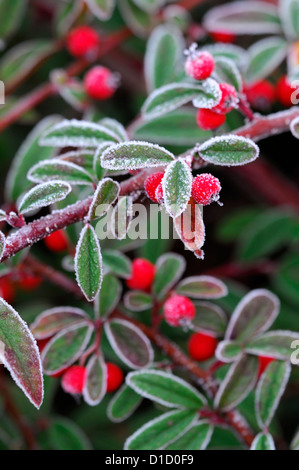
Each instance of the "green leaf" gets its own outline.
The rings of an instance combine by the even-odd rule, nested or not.
[[[199,128],[196,121],[196,110],[192,108],[180,108],[182,109],[175,110],[166,115],[159,116],[148,122],[143,122],[137,123],[133,130],[133,134],[134,138],[164,145],[182,145],[191,146],[204,141],[212,137],[212,133],[208,131],[204,131]]]
[[[226,339],[237,339],[239,342],[246,343],[257,335],[267,330],[274,322],[279,312],[280,304],[278,297],[271,292],[265,289],[255,289],[248,293],[238,304],[231,317],[225,336]]]
[[[197,417],[197,412],[193,410],[174,410],[176,411],[171,411],[145,424],[126,440],[124,447],[125,450],[157,450],[166,448],[171,443],[186,432],[193,423]]]
[[[87,364],[86,369],[86,376],[83,389],[83,396],[86,403],[90,406],[95,406],[99,404],[102,400],[106,394],[107,374],[106,365],[101,355],[94,354],[90,358]]]
[[[90,325],[87,320],[82,320],[81,323],[71,325],[63,329],[58,333],[48,342],[41,355],[42,359],[44,374],[53,375],[70,366],[81,356],[87,346],[91,336],[93,328]]]
[[[148,309],[152,307],[153,303],[153,300],[151,295],[146,293],[142,291],[130,291],[125,294],[123,301],[126,308],[132,311],[137,312],[143,311]]]
[[[179,408],[200,409],[207,403],[205,397],[201,394],[187,382],[172,374],[156,370],[146,370],[142,371],[132,372],[127,375],[126,382],[134,391],[142,396],[169,408],[175,407]]]
[[[48,129],[52,127],[55,123],[59,122],[61,117],[53,115],[55,116],[50,116],[40,121],[39,123],[27,137],[19,149],[14,158],[10,167],[6,181],[5,192],[7,199],[14,201],[30,186],[30,182],[24,177],[32,166],[39,162],[50,158],[54,156],[55,150],[51,148],[41,148],[39,145],[40,136]]]
[[[56,180],[60,180],[65,181],[71,184],[88,185],[92,183],[92,178],[90,174],[85,170],[81,167],[70,162],[64,161],[60,159],[53,158],[53,159],[40,162],[33,166],[29,171],[27,175],[28,179],[36,183],[45,182]]]
[[[122,143],[107,149],[103,154],[101,160],[102,167],[113,170],[132,170],[142,168],[146,168],[167,165],[174,160],[174,155],[162,147],[145,142],[131,141],[132,142]]]
[[[143,10],[149,13],[152,13],[158,10],[165,2],[165,0],[133,0],[133,2]]]
[[[183,159],[177,159],[168,165],[162,181],[163,193],[166,211],[174,218],[182,214],[185,210],[190,199],[193,179],[191,169]]]
[[[82,12],[83,6],[80,0],[76,0],[68,2],[60,2],[56,10],[55,19],[55,29],[58,35],[62,37],[66,35],[73,27],[75,22],[78,18]]]
[[[68,419],[59,417],[51,421],[49,427],[47,431],[48,435],[48,439],[52,445],[52,448],[56,450],[66,450],[64,451],[73,450],[91,450],[91,445],[87,437],[82,431],[75,423]]]
[[[213,430],[213,426],[207,422],[202,421],[194,425],[181,437],[167,447],[167,450],[181,450],[185,451],[198,450],[204,450],[209,443],[212,436]]]
[[[99,182],[96,190],[87,216],[88,220],[93,220],[100,217],[107,212],[109,208],[116,200],[119,194],[120,188],[119,183],[118,183],[110,178],[105,178]]]
[[[233,33],[242,35],[247,34],[254,35],[274,33],[278,33],[281,32],[281,26],[276,6],[260,1],[252,1],[248,2],[239,1],[210,9],[204,18],[204,26],[210,31],[228,31]]]
[[[71,187],[69,184],[62,181],[51,181],[53,182],[48,182],[37,185],[24,195],[20,202],[18,206],[18,211],[21,215],[37,209],[48,206],[54,203],[65,199],[67,195],[71,192]]]
[[[68,104],[78,112],[83,112],[87,108],[89,103],[89,99],[88,95],[85,90],[83,83],[78,80],[73,78],[72,80],[64,84],[57,84],[53,78],[54,86],[55,84],[60,95],[65,101]]]
[[[119,251],[115,250],[107,249],[102,253],[103,264],[105,268],[110,272],[117,275],[118,277],[125,278],[129,278],[131,275],[131,260],[125,255]]]
[[[93,175],[93,165],[94,151],[86,149],[82,150],[74,150],[66,152],[57,156],[56,159],[58,159],[64,161],[69,162],[81,167],[92,175]]]
[[[210,139],[206,142],[200,145],[198,152],[201,158],[207,162],[217,165],[226,166],[237,166],[249,163],[255,160],[259,155],[259,148],[252,140],[239,136],[229,135],[231,136],[221,136]]]
[[[258,368],[258,359],[253,356],[243,356],[236,363],[232,364],[217,392],[215,399],[215,406],[225,411],[227,411],[235,407],[245,399],[256,383]]]
[[[123,17],[125,21],[129,28],[133,31],[136,36],[146,37],[150,31],[153,25],[153,16],[141,9],[131,0],[123,0],[120,2],[118,2],[118,6]]]
[[[110,274],[104,275],[100,294],[99,295],[99,312],[100,318],[107,318],[117,305],[120,299],[122,291],[122,286],[118,279],[114,276]]]
[[[159,300],[163,299],[168,292],[175,284],[181,277],[186,268],[186,264],[185,259],[181,256],[177,254],[173,253],[166,253],[158,258],[156,265],[156,272],[154,281],[153,286],[153,293]]]
[[[112,213],[111,222],[111,227],[113,235],[119,240],[123,240],[126,236],[130,227],[132,221],[133,215],[133,201],[131,196],[123,196],[119,198],[119,199]]]
[[[269,450],[275,450],[275,446],[273,438],[269,433],[259,433],[255,438],[252,443],[250,450],[264,450],[262,451]]]
[[[0,38],[5,39],[9,37],[14,34],[17,30],[19,26],[27,7],[27,0],[0,0],[0,16],[3,20],[0,26]]]
[[[292,343],[299,340],[299,333],[292,332],[288,331],[279,330],[275,331],[271,331],[252,339],[246,346],[246,350],[251,354],[258,355],[267,356],[287,361],[291,361],[292,351]]]
[[[248,61],[248,57],[247,50],[238,46],[234,44],[215,43],[213,44],[208,44],[204,45],[202,49],[211,53],[215,59],[222,58],[227,59],[233,61],[241,70]]]
[[[229,363],[234,362],[240,359],[243,353],[243,349],[242,348],[237,342],[233,341],[226,341],[226,340],[220,342],[217,347],[215,354],[218,360],[225,363]]]
[[[299,255],[295,252],[286,255],[281,261],[276,272],[272,276],[272,281],[275,287],[282,296],[288,300],[298,306],[299,300],[298,296],[299,282]]]
[[[235,63],[231,60],[223,57],[219,57],[215,59],[215,66],[214,75],[219,83],[228,83],[232,85],[239,92],[241,92],[243,87],[243,82],[241,74],[238,68]]]
[[[1,259],[5,248],[6,242],[6,238],[2,231],[0,231],[0,261]]]
[[[0,357],[1,361],[8,370],[19,388],[23,391],[26,396],[36,408],[40,408],[43,400],[43,380],[41,362],[38,348],[32,334],[27,325],[18,314],[7,302],[0,298]]]
[[[86,3],[92,13],[98,18],[103,21],[106,21],[110,19],[113,13],[115,6],[115,0],[86,0]]]
[[[99,292],[102,284],[102,264],[101,251],[98,239],[94,230],[93,227],[87,224],[82,230],[80,236],[76,249],[75,262],[75,270],[77,282],[84,295],[89,302],[93,301]]]
[[[193,328],[197,331],[205,331],[214,335],[217,336],[223,337],[226,329],[227,322],[227,318],[222,308],[217,305],[213,304],[209,302],[195,302],[196,311],[196,315],[192,321]]]
[[[292,40],[299,40],[299,0],[279,0],[279,12],[282,23],[283,29],[286,37]]]
[[[220,99],[220,88],[216,81],[212,79],[208,79],[200,84],[182,83],[176,83],[168,84],[156,90],[149,95],[142,108],[142,114],[145,120],[151,120],[176,109],[184,105],[189,102],[194,100],[194,106],[200,108],[211,108],[217,105]]]
[[[142,400],[139,394],[138,394],[128,386],[125,383],[117,392],[113,397],[108,406],[107,411],[108,418],[115,423],[123,422],[124,421],[133,414],[140,404]]]
[[[31,325],[30,328],[35,338],[38,340],[49,338],[53,336],[61,330],[73,325],[83,322],[81,321],[88,318],[87,317],[84,311],[78,308],[70,307],[53,307],[55,308],[48,309],[39,314]]]
[[[291,371],[291,367],[289,363],[277,361],[273,361],[266,369],[262,375],[257,386],[255,400],[255,407],[257,420],[261,429],[268,428],[272,420],[281,398],[285,390]]]
[[[101,159],[104,152],[106,150],[115,144],[112,142],[103,142],[103,143],[99,145],[94,155],[93,166],[94,173],[95,173],[98,179],[99,180],[100,180],[106,175],[107,171],[107,170],[102,167],[101,163]]]
[[[64,120],[46,131],[42,136],[40,140],[40,145],[43,146],[66,147],[91,147],[96,148],[102,143],[106,141],[118,142],[119,140],[118,136],[109,129],[101,125],[89,122],[72,119],[73,120]]]
[[[42,62],[51,55],[55,50],[54,42],[43,39],[39,39],[37,40],[32,40],[21,43],[18,44],[8,51],[6,53],[1,59],[0,64],[0,75],[1,79],[5,84],[6,91],[15,87],[29,76],[37,65]]]
[[[286,56],[288,47],[288,43],[283,39],[279,37],[272,37],[270,38],[262,39],[254,44],[248,49],[249,57],[249,63],[245,73],[246,83],[251,84],[268,76],[279,66]]]
[[[154,29],[147,43],[147,47],[145,57],[145,78],[147,86],[147,90],[150,92],[175,80],[179,68],[182,64],[184,45],[184,40],[181,31],[172,25],[166,24],[162,24]]]
[[[154,353],[150,342],[142,331],[132,323],[126,320],[119,319],[115,319],[108,322],[106,322],[104,326],[107,337],[111,346],[114,351],[123,362],[131,368],[136,369],[149,367],[153,361]]]
[[[290,450],[298,450],[299,448],[299,433],[297,430],[291,442],[290,446]]]
[[[120,142],[123,142],[129,140],[127,132],[125,128],[121,123],[114,119],[106,117],[107,118],[100,119],[99,124],[109,129],[115,134],[118,136]]]
[[[178,294],[197,299],[216,299],[221,298],[227,295],[228,291],[226,285],[222,281],[212,276],[203,275],[197,276],[188,277],[184,279],[180,282],[176,288]]]

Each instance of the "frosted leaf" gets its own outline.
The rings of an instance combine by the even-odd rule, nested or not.
[[[176,288],[176,290],[179,294],[196,299],[216,299],[221,298],[227,295],[228,291],[226,285],[220,280],[212,276],[204,275],[200,275],[198,276],[194,276],[188,277],[184,279],[180,282]]]
[[[247,68],[245,74],[245,79],[247,84],[251,84],[268,76],[277,68],[286,57],[288,49],[288,45],[287,41],[279,37],[272,37],[270,38],[263,39],[255,43],[248,49],[249,59]]]
[[[57,89],[61,97],[71,106],[78,112],[83,112],[87,108],[88,104],[88,96],[85,90],[83,83],[78,80],[73,79],[67,83],[60,85],[56,84]]]
[[[259,355],[276,358],[277,359],[286,361],[290,361],[292,353],[291,345],[293,341],[299,341],[299,333],[285,330],[276,330],[274,331],[269,331],[253,338],[246,345],[246,351],[250,354]]]
[[[165,0],[133,0],[134,3],[144,11],[148,12],[149,13],[153,13],[157,11],[161,7],[165,4]]]
[[[243,70],[243,67],[247,64],[248,60],[248,54],[246,50],[234,44],[216,43],[214,44],[208,44],[198,50],[201,51],[207,51],[211,53],[215,59],[220,58],[226,58],[233,61],[238,67]]]
[[[238,342],[225,340],[219,343],[215,352],[215,355],[218,360],[225,363],[230,363],[235,362],[241,359],[243,352],[243,350],[241,346],[237,343]]]
[[[0,231],[0,261],[1,259],[5,248],[6,242],[6,238],[2,231]]]
[[[1,209],[0,210],[0,222],[5,221],[6,221],[7,216],[5,211]]]
[[[104,274],[103,279],[101,291],[97,297],[94,305],[94,309],[96,318],[100,317],[102,319],[107,318],[110,314],[115,308],[118,304],[120,300],[122,291],[122,286],[119,280],[114,276],[110,274]]]
[[[184,451],[193,450],[205,450],[210,442],[212,437],[214,428],[212,424],[207,421],[201,420],[199,422],[192,425],[187,432],[173,443],[169,445],[166,449],[172,451],[177,450],[184,449]]]
[[[99,181],[100,180],[107,174],[107,170],[101,166],[101,159],[104,152],[109,148],[115,144],[111,141],[112,142],[105,142],[100,145],[99,146],[96,151],[94,155],[93,164],[93,170],[97,177]]]
[[[91,12],[93,13],[95,17],[99,18],[102,21],[106,21],[110,19],[113,13],[115,6],[115,0],[86,0],[86,3]]]
[[[141,9],[135,4],[133,0],[122,0],[118,3],[118,7],[125,22],[135,35],[142,38],[148,37],[148,36],[154,25],[155,21],[154,16],[148,13]]]
[[[134,413],[142,401],[142,397],[135,393],[131,388],[124,384],[114,395],[108,405],[107,410],[107,415],[110,420],[115,423],[123,422]]]
[[[0,298],[0,343],[5,345],[1,355],[1,359],[4,365],[9,371],[12,377],[18,386],[34,406],[38,408],[41,406],[43,399],[43,381],[42,370],[39,352],[36,342],[29,328],[19,315],[7,302]]]
[[[297,41],[299,36],[299,28],[297,18],[298,20],[299,8],[299,4],[298,0],[279,0],[278,4],[279,6],[279,13],[282,23],[283,31],[287,38],[293,41]]]
[[[83,150],[74,150],[66,152],[57,156],[56,159],[57,159],[69,162],[84,168],[87,171],[92,174],[93,170],[93,165],[94,151],[92,150],[85,149]]]
[[[142,311],[147,310],[152,307],[153,303],[153,299],[151,295],[146,293],[142,291],[135,291],[129,290],[125,295],[123,301],[126,308],[134,312],[138,312]]]
[[[129,278],[131,275],[131,269],[132,271],[131,264],[132,264],[130,258],[121,252],[116,250],[107,249],[102,252],[103,262],[104,266],[107,271],[117,275],[118,277],[125,278]]]
[[[44,146],[65,147],[69,146],[74,147],[96,147],[105,141],[111,141],[118,142],[119,140],[117,135],[109,129],[104,126],[97,124],[73,119],[71,120],[64,120],[51,128],[45,133],[43,135],[40,140],[40,145]]]
[[[71,192],[71,187],[69,184],[62,181],[53,181],[40,184],[34,187],[28,192],[24,195],[18,206],[18,211],[21,215],[37,209],[48,206],[54,203],[65,199],[67,195]]]
[[[78,323],[82,323],[82,320],[86,319],[87,317],[86,313],[82,310],[78,308],[64,306],[62,307],[56,307],[46,310],[39,314],[31,325],[30,328],[35,338],[38,340],[50,338],[60,331],[60,330],[70,326]]]
[[[192,182],[193,180],[192,173],[189,167],[183,159],[177,159],[169,165],[166,170],[162,181],[163,193],[166,211],[173,217],[177,217],[185,211],[191,195]]]
[[[176,109],[189,102],[196,99],[201,105],[201,107],[211,107],[215,106],[219,103],[221,96],[219,85],[213,79],[207,79],[209,80],[199,83],[174,83],[166,85],[154,91],[146,100],[142,108],[142,114],[145,120],[151,120]]]
[[[101,402],[104,397],[106,393],[107,375],[107,371],[106,364],[102,356],[94,354],[90,358],[87,364],[86,369],[86,377],[83,389],[83,397],[86,403],[91,406],[96,406]]]
[[[201,249],[204,243],[205,239],[205,228],[202,216],[202,212],[199,205],[192,203],[193,204],[188,203],[186,209],[181,215],[174,219],[175,228],[180,238],[184,244],[186,249],[193,251],[195,255],[200,259],[204,258],[203,257],[203,253]]]
[[[270,450],[275,450],[275,445],[273,437],[269,433],[266,432],[257,434],[253,441],[251,445],[250,450],[265,450],[263,451]]]
[[[186,268],[186,262],[183,256],[179,255],[175,253],[166,253],[158,258],[156,265],[156,272],[152,290],[155,296],[160,300],[165,296],[181,277]]]
[[[204,331],[217,337],[223,337],[226,329],[227,323],[227,318],[225,313],[222,308],[217,305],[210,302],[204,301],[194,301],[196,309],[196,314],[192,322],[192,329],[196,331]]]
[[[110,118],[106,117],[108,118],[100,119],[99,124],[111,130],[115,134],[119,137],[119,141],[122,142],[129,140],[128,137],[127,132],[125,128],[121,123],[114,119]]]
[[[120,188],[120,184],[110,178],[106,178],[101,180],[98,185],[92,200],[87,217],[88,220],[93,220],[102,216],[108,210],[109,206],[113,204],[116,200],[119,194]]]
[[[131,197],[127,196],[122,196],[119,200],[113,211],[111,221],[111,230],[113,234],[117,239],[121,240],[125,238],[127,234],[131,224],[133,216],[133,207],[132,209],[133,202]]]
[[[290,125],[290,128],[291,132],[295,138],[299,139],[299,117],[298,117],[294,119],[293,120]]]
[[[210,139],[198,147],[199,156],[205,161],[216,165],[227,166],[237,166],[249,163],[255,160],[259,155],[259,147],[251,140],[240,136],[232,135],[221,136]]]
[[[215,69],[213,73],[214,78],[220,83],[228,83],[232,85],[237,91],[241,92],[243,88],[243,81],[242,76],[238,68],[235,63],[231,60],[227,58],[221,57],[215,58]]]
[[[115,170],[131,170],[143,168],[157,167],[169,164],[175,158],[173,154],[162,147],[145,142],[134,141],[119,144],[107,149],[103,154],[101,159],[101,163],[104,168]]]
[[[68,33],[73,27],[79,16],[83,11],[84,5],[81,4],[81,2],[76,2],[66,3],[62,2],[61,4],[57,5],[57,8],[55,16],[55,30],[59,37],[65,37]]]
[[[24,16],[27,6],[27,2],[23,0],[16,0],[12,3],[11,0],[2,0],[0,7],[0,13],[3,18],[5,14],[5,19],[2,23],[0,31],[0,49],[2,49],[6,46],[4,40],[10,39],[11,36],[17,31]]]
[[[59,179],[67,182],[71,184],[85,185],[92,184],[93,181],[91,175],[85,170],[81,167],[73,163],[59,159],[54,159],[44,161],[37,164],[32,167],[29,171],[27,177],[29,180],[35,182],[35,183],[46,182]]]

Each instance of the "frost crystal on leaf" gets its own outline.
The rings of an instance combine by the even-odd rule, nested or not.
[[[163,178],[162,183],[165,206],[168,213],[173,217],[177,217],[185,211],[191,195],[192,181],[192,174],[190,169],[183,159],[178,159],[168,165]]]
[[[259,156],[259,147],[251,140],[241,136],[233,135],[226,136],[221,136],[210,139],[198,146],[198,152],[201,158],[205,161],[216,165],[227,166],[238,166],[252,162]]]
[[[24,196],[20,202],[18,208],[18,213],[24,214],[37,209],[48,206],[54,203],[65,199],[67,195],[71,192],[71,187],[68,183],[61,181],[57,180],[55,181],[43,183],[33,188],[27,193]]]

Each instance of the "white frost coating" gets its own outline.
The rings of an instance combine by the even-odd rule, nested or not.
[[[165,0],[150,0],[152,1],[144,0],[133,0],[136,5],[142,10],[147,12],[148,13],[152,13],[156,12],[159,8],[165,4]]]
[[[79,319],[88,319],[87,315],[86,314],[82,309],[73,307],[65,307],[61,306],[63,307],[56,307],[48,309],[39,314],[31,325],[30,328],[34,335],[37,340],[44,339],[49,337],[49,335],[41,334],[34,333],[34,330],[40,325],[41,321],[50,316],[53,315],[61,314],[65,314],[78,315]]]
[[[290,363],[286,362],[282,363],[285,368],[283,378],[280,384],[278,392],[276,395],[275,399],[272,404],[271,410],[268,411],[268,415],[267,419],[263,423],[260,413],[261,394],[264,383],[267,387],[268,376],[267,371],[271,364],[269,365],[263,373],[257,385],[255,396],[255,414],[257,418],[257,422],[261,429],[268,428],[273,418],[282,396],[284,392],[290,376],[291,371],[291,367]]]
[[[140,434],[152,426],[158,423],[166,418],[171,422],[172,417],[181,412],[183,410],[176,410],[174,411],[170,411],[146,423],[142,426],[136,431],[125,441],[124,446],[124,450],[130,450],[129,446]],[[185,434],[193,425],[197,418],[195,413],[194,418],[190,424],[183,430],[179,433],[172,439],[162,446],[155,450],[162,450]]]
[[[236,89],[237,91],[241,92],[243,87],[243,79],[238,67],[234,61],[226,57],[216,57],[215,62],[216,70],[214,70],[213,74],[219,83],[227,82],[232,84]],[[230,70],[230,71],[234,77],[234,83],[230,80],[226,80],[229,79],[229,73],[226,72],[226,70]],[[223,68],[224,72],[217,70],[219,66]]]
[[[197,50],[202,51],[208,51],[213,55],[215,59],[219,57],[220,58],[227,58],[231,60],[235,63],[242,69],[248,62],[248,54],[246,50],[234,44],[218,43],[213,44],[209,44],[202,47]]]
[[[198,276],[191,276],[186,278],[181,281],[177,288],[183,287],[189,283],[192,282],[206,283],[210,283],[217,286],[219,288],[220,292],[217,294],[212,294],[210,293],[208,294],[200,293],[197,297],[195,293],[189,296],[195,298],[212,299],[216,299],[221,298],[227,295],[228,294],[228,290],[226,285],[220,280],[212,276],[206,275],[200,275]]]
[[[198,428],[205,424],[209,424],[209,428],[205,438],[202,442],[202,443],[199,450],[205,450],[209,443],[210,443],[212,435],[214,431],[214,426],[206,420],[199,420],[201,421],[191,427]]]
[[[209,78],[202,82],[202,88],[203,90],[207,95],[201,95],[199,93],[199,96],[195,97],[192,101],[193,106],[197,108],[206,108],[211,109],[220,103],[222,95],[219,85],[214,79],[210,78]],[[209,98],[206,96],[211,94],[215,96],[215,98]]]
[[[255,289],[244,296],[235,309],[230,319],[225,335],[226,340],[230,339],[233,333],[235,326],[243,312],[245,307],[253,300],[260,296],[266,297],[272,301],[273,305],[273,310],[268,319],[256,332],[257,335],[268,329],[272,324],[275,320],[279,312],[280,306],[280,302],[278,297],[274,294],[266,289]]]
[[[104,126],[86,121],[81,121],[74,119],[70,120],[64,120],[51,128],[42,136],[39,143],[43,146],[65,147],[69,146],[78,147],[96,147],[104,141],[112,139],[114,141],[119,142],[119,137],[112,131]],[[67,133],[68,129],[83,130],[82,135],[75,135],[68,136]],[[84,135],[84,131],[88,131],[96,135]],[[98,132],[100,136],[96,136]]]
[[[82,175],[83,178],[77,177],[68,178],[67,182],[71,184],[84,185],[91,184],[92,180],[91,175],[83,168],[73,163],[68,161],[64,161],[58,158],[54,158],[42,161],[33,166],[28,172],[27,177],[30,181],[37,183],[50,181],[57,180],[58,177],[62,178],[65,171],[70,172],[74,171],[80,175]],[[35,177],[34,172],[39,169],[45,166],[52,166],[57,168],[57,174],[52,176],[48,175],[45,175],[41,177]]]
[[[252,35],[259,34],[280,33],[281,31],[280,25],[268,20],[258,21],[254,20],[249,20],[251,13],[263,14],[278,17],[277,7],[265,2],[255,1],[251,0],[250,2],[239,1],[214,8],[208,11],[203,20],[203,23],[206,29],[210,31],[222,30],[231,32],[237,34],[248,34]],[[246,17],[247,23],[241,21],[237,18],[233,23],[230,19],[230,15],[234,15],[242,14],[244,19]]]
[[[121,123],[114,119],[110,118],[106,117],[108,118],[104,118],[99,121],[99,124],[104,126],[111,130],[113,132],[118,136],[119,136],[120,140],[124,142],[128,140],[129,140],[127,132],[125,128]]]
[[[85,382],[82,393],[83,393],[83,397],[86,403],[91,406],[95,406],[99,404],[105,396],[107,388],[107,369],[105,361],[103,359],[102,355],[98,356],[97,355],[93,355],[88,362],[86,368],[86,377]],[[99,362],[102,372],[102,376],[101,389],[99,394],[96,398],[92,398],[88,389],[88,380],[93,368],[96,367],[96,362]]]
[[[120,190],[120,186],[118,182],[115,181],[110,178],[104,178],[104,179],[100,181],[94,194],[93,199],[89,208],[88,214],[87,216],[87,220],[91,220],[95,212],[97,207],[99,204],[99,195],[102,190],[103,186],[108,182],[112,182],[118,189],[113,200],[109,201],[108,204],[111,205],[115,202],[119,195]],[[104,201],[103,204],[107,205],[107,202]],[[104,214],[99,214],[98,217],[99,217]]]
[[[142,397],[140,397],[140,400],[136,402],[134,406],[132,406],[130,410],[120,418],[115,418],[112,413],[112,409],[115,403],[127,387],[125,383],[114,395],[110,401],[107,408],[107,415],[110,420],[115,423],[119,423],[124,421],[132,415],[139,406],[142,400]]]
[[[148,92],[152,92],[156,88],[155,83],[155,75],[156,65],[155,63],[161,39],[162,39],[167,35],[171,37],[173,44],[175,52],[175,56],[174,63],[178,63],[180,59],[183,56],[184,42],[182,35],[179,29],[172,25],[167,24],[163,24],[156,27],[153,31],[148,40],[147,45],[144,61],[144,73]]]
[[[249,159],[244,162],[240,163],[219,163],[218,160],[216,164],[220,166],[241,166],[245,164],[249,163],[257,159],[259,156],[260,151],[259,148],[251,139],[236,135],[230,134],[231,135],[226,135],[214,137],[199,145],[198,150],[199,153],[208,149],[214,145],[222,142],[230,144],[242,143],[249,145],[254,152],[253,156]],[[210,162],[210,157],[205,156],[201,156],[205,161]],[[211,159],[211,163],[213,163],[213,159]]]
[[[165,208],[169,215],[174,218],[179,216],[186,210],[191,194],[193,178],[191,170],[182,158],[179,158],[167,166],[162,182],[163,194],[164,196]],[[174,184],[173,177],[177,174],[175,185]],[[178,176],[177,172],[178,170],[180,174]]]
[[[5,249],[6,243],[6,238],[2,231],[0,231],[0,260],[1,260],[3,253]]]
[[[91,12],[98,18],[102,21],[106,21],[110,19],[113,13],[115,5],[115,0],[110,0],[105,2],[105,7],[107,8],[101,8],[99,4],[96,0],[86,0],[86,3]]]
[[[87,329],[85,337],[80,347],[75,355],[67,362],[63,364],[63,366],[58,369],[52,370],[48,370],[44,367],[44,374],[55,374],[61,371],[61,370],[70,366],[80,357],[86,348],[90,340],[92,333],[94,329],[87,320],[82,320],[82,322],[63,329],[52,338],[46,345],[41,354],[42,364],[49,350],[56,341],[60,338],[68,334],[73,332],[78,329],[84,327]]]
[[[134,170],[143,168],[158,167],[166,165],[171,161],[175,159],[174,155],[163,147],[143,141],[129,141],[131,142],[121,143],[107,149],[103,154],[101,159],[101,163],[104,168],[112,170]],[[119,156],[116,154],[122,149],[127,149],[127,156],[123,155]],[[152,150],[154,156],[148,156],[144,161],[143,158],[146,153],[150,154]],[[142,160],[140,160],[140,151],[143,151]],[[159,159],[165,158],[164,162]]]
[[[266,437],[267,441],[267,449],[264,450],[275,450],[275,444],[272,436],[268,433],[260,433],[258,434],[257,434],[253,441],[251,445],[250,450],[257,450],[256,448],[259,443],[259,440],[264,436]]]
[[[179,263],[179,267],[177,269],[176,274],[169,283],[165,287],[163,291],[165,290],[167,292],[169,288],[169,286],[174,284],[180,279],[184,272],[186,268],[186,261],[184,257],[178,254],[170,252],[167,253],[162,255],[158,258],[158,259],[156,263],[156,271],[163,265],[165,261],[166,261],[170,258],[175,259],[180,262]]]
[[[42,183],[34,187],[29,191],[25,194],[18,205],[18,213],[24,214],[40,208],[48,206],[54,203],[65,199],[72,189],[70,185],[66,182],[58,180],[54,180],[54,181]]]
[[[215,355],[219,361],[226,363],[230,363],[240,359],[243,353],[242,350],[236,355],[235,356],[227,357],[224,353],[226,346],[234,343],[233,341],[229,341],[223,340],[225,341],[221,341],[217,346],[215,353]]]
[[[287,330],[277,330],[273,331],[269,331],[255,338],[252,342],[255,342],[262,338],[264,339],[273,338],[273,339],[281,337],[286,337],[290,339],[290,346],[293,341],[299,340],[299,333]],[[280,360],[286,360],[285,355],[273,351],[269,352],[265,351],[260,348],[252,346],[246,346],[246,351],[257,356],[261,354],[266,357],[274,357]],[[290,349],[290,355],[291,353],[291,347]]]
[[[152,363],[154,358],[154,352],[151,343],[145,334],[138,328],[133,324],[128,321],[119,319],[112,321],[117,323],[134,332],[142,341],[144,343],[148,353],[148,359],[147,363],[141,366],[137,366],[126,357],[118,346],[118,345],[111,330],[110,323],[106,322],[104,326],[105,332],[111,346],[115,352],[123,362],[131,368],[134,369],[149,367]]]
[[[93,169],[96,174],[97,174],[97,166],[99,162],[101,165],[101,159],[103,152],[109,148],[113,147],[115,144],[115,143],[111,141],[112,142],[104,142],[98,146],[98,147],[94,155],[93,164]]]
[[[135,294],[140,294],[144,295],[144,292],[142,291],[129,291],[124,295],[123,302],[125,307],[129,310],[130,310],[134,312],[140,312],[145,310],[149,308],[153,305],[153,302],[149,301],[150,302],[138,305],[135,305],[131,303],[131,297]]]
[[[179,377],[167,372],[162,371],[154,369],[152,370],[148,369],[148,370],[130,372],[126,377],[126,381],[127,385],[131,388],[138,394],[144,397],[160,404],[166,407],[170,408],[185,409],[185,406],[176,404],[172,402],[169,402],[155,395],[146,392],[135,384],[132,380],[134,377],[148,373],[151,375],[154,375],[158,377],[163,377],[179,384],[183,386],[192,391],[197,398],[202,401],[203,405],[207,403],[206,398],[196,389],[187,382]]]
[[[246,84],[251,84],[266,77],[272,73],[281,63],[286,57],[288,49],[288,43],[280,37],[273,37],[269,38],[263,39],[253,44],[248,50],[249,57],[248,66],[247,70],[245,72],[245,76]],[[268,49],[272,49],[273,47],[277,48],[276,52],[266,62],[265,58],[258,69],[254,74],[250,70],[251,64],[261,52]]]
[[[129,230],[133,217],[133,201],[132,197],[128,196],[123,196],[119,200],[117,205],[113,208],[111,219],[111,232],[115,238],[119,240],[123,240],[126,236]]]
[[[286,37],[292,40],[298,40],[298,36],[299,26],[298,24],[296,30],[294,23],[293,12],[291,8],[291,4],[294,3],[294,0],[279,0],[278,5],[278,9],[280,18],[282,22],[283,30]],[[296,2],[298,8],[298,4],[297,0],[295,0],[295,4]]]
[[[299,139],[299,116],[292,120],[292,121],[290,125],[290,129],[292,134],[295,138]]]
[[[74,264],[76,279],[77,283],[81,290],[84,295],[89,302],[94,301],[99,292],[101,288],[103,277],[102,265],[102,261],[101,248],[97,237],[94,228],[89,224],[85,225],[80,234],[80,236],[76,246],[76,251],[74,260]],[[99,283],[98,287],[91,297],[88,297],[85,291],[78,274],[78,263],[80,262],[81,252],[81,246],[87,230],[91,230],[96,246],[97,251],[95,253],[99,261],[100,276]]]
[[[1,358],[5,367],[7,368],[16,384],[24,393],[31,403],[38,409],[39,409],[43,401],[44,393],[44,387],[42,369],[42,365],[38,346],[34,337],[25,321],[24,321],[12,306],[7,303],[4,299],[0,298],[0,303],[6,307],[9,312],[14,318],[21,326],[24,333],[30,341],[35,357],[31,357],[38,366],[40,376],[41,394],[41,399],[40,403],[35,403],[34,401],[15,373],[6,358],[5,351],[4,349],[4,357]]]

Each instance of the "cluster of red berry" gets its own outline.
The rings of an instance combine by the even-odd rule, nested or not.
[[[244,85],[244,92],[246,95],[248,101],[253,108],[262,111],[266,111],[274,104],[276,100],[283,106],[288,108],[294,104],[296,104],[292,102],[292,95],[298,91],[298,88],[292,86],[288,79],[286,75],[285,75],[280,78],[276,84],[272,84],[269,80],[262,80],[251,85]]]
[[[86,74],[84,78],[84,87],[87,94],[91,97],[98,100],[105,100],[114,95],[119,83],[119,75],[112,72],[107,68],[102,66],[94,66]],[[98,33],[92,28],[86,25],[87,26],[80,26],[71,31],[66,38],[66,43],[69,53],[75,57],[80,58],[90,59],[92,60],[97,57],[101,42],[101,39]]]

